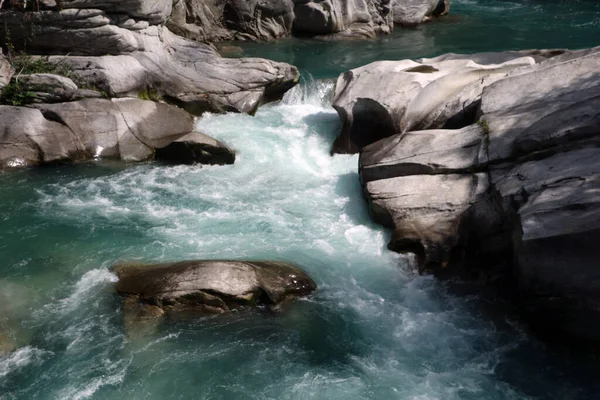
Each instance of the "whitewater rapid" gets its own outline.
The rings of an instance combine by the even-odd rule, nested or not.
[[[22,328],[33,333],[22,349],[0,360],[0,395],[7,399],[156,399],[179,398],[228,399],[519,399],[532,397],[510,379],[515,362],[513,355],[528,339],[518,326],[503,320],[502,328],[482,311],[476,296],[451,296],[443,285],[430,277],[416,276],[406,258],[385,250],[389,233],[371,222],[362,197],[357,172],[357,156],[329,156],[330,146],[339,129],[339,119],[330,105],[332,83],[309,80],[289,93],[282,102],[261,108],[255,117],[237,114],[208,115],[198,121],[197,130],[223,141],[238,151],[234,166],[169,166],[152,163],[125,167],[106,164],[47,172],[29,193],[32,176],[14,177],[13,189],[24,193],[10,204],[12,214],[0,215],[6,222],[3,240],[15,240],[8,258],[13,267],[6,278],[37,293],[43,299],[28,312],[21,310]],[[289,313],[278,315],[253,312],[189,321],[170,321],[156,336],[137,343],[124,336],[119,298],[114,293],[115,278],[108,269],[116,260],[167,261],[199,258],[275,259],[293,262],[310,272],[320,287],[314,296],[296,303]],[[559,389],[552,378],[528,368],[529,378],[553,393]],[[564,399],[577,392],[570,386],[561,386]],[[16,246],[26,240],[36,246]]]

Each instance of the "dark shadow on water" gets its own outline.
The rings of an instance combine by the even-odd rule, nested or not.
[[[283,313],[272,313],[265,310],[250,310],[193,320],[172,321],[164,326],[161,336],[168,333],[176,333],[180,334],[177,340],[178,345],[194,347],[208,345],[229,350],[225,357],[217,357],[224,363],[235,362],[236,368],[247,368],[256,361],[257,352],[273,362],[282,363],[291,361],[319,368],[351,370],[353,366],[352,357],[362,356],[367,349],[369,340],[359,326],[360,316],[347,308],[336,308],[333,304],[311,301],[297,301]],[[287,350],[282,354],[281,349]],[[233,358],[231,352],[236,353]]]
[[[325,139],[328,143],[332,144],[341,131],[341,122],[337,114],[322,112],[312,114],[303,118],[303,121],[307,126],[311,132],[316,132]]]

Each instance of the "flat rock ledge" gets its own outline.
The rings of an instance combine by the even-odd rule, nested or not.
[[[528,320],[540,331],[598,343],[600,336],[600,266],[595,249],[600,241],[600,48],[574,51],[538,51],[511,53],[491,53],[470,56],[448,55],[414,64],[407,60],[363,67],[362,72],[339,80],[337,108],[347,110],[345,123],[362,127],[349,137],[360,152],[360,176],[372,218],[394,230],[389,249],[417,254],[422,270],[445,276],[458,276],[496,284],[516,298]],[[468,66],[440,77],[423,87],[422,80],[409,74],[436,74],[443,70],[442,64],[457,61],[464,64],[473,61],[484,68]],[[356,104],[367,104],[370,109],[380,110],[380,117],[368,120]],[[470,108],[469,117],[461,116],[462,123],[453,129],[448,128],[448,122],[465,111],[463,107]],[[360,80],[367,80],[359,95],[350,96]],[[386,134],[381,136],[382,115],[387,117]],[[491,76],[485,62],[497,63]],[[471,80],[472,72],[485,71],[475,80]]]
[[[140,326],[143,331],[154,329],[164,316],[198,316],[214,314],[220,314],[251,307],[266,307],[272,310],[279,310],[295,298],[305,296],[316,290],[317,286],[310,276],[294,265],[278,261],[238,261],[216,260],[197,260],[149,265],[126,263],[116,264],[113,269],[119,279],[116,288],[117,292],[125,297],[124,302],[125,327],[128,332],[135,332]]]

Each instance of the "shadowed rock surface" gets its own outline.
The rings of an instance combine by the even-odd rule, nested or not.
[[[417,253],[422,268],[442,274],[457,274],[486,281],[502,281],[508,290],[512,284],[521,308],[531,322],[541,330],[597,342],[600,332],[600,276],[594,243],[600,242],[600,48],[579,51],[527,52],[534,57],[555,56],[533,65],[514,69],[486,83],[486,77],[476,83],[474,120],[471,125],[456,130],[442,129],[404,132],[402,121],[411,119],[406,110],[399,124],[389,123],[392,135],[363,148],[360,157],[360,175],[371,213],[375,220],[395,229],[389,247],[396,251]],[[438,56],[432,65],[464,59],[462,55]],[[479,61],[485,58],[504,62],[506,54],[473,55]],[[451,109],[453,98],[448,97],[440,106]],[[424,120],[430,120],[437,106],[424,113]],[[367,76],[371,83],[384,76]],[[407,61],[395,63],[406,68]],[[528,54],[520,51],[509,56]]]
[[[122,295],[127,296],[125,303],[126,321],[139,321],[159,318],[166,314],[185,314],[198,315],[223,313],[246,307],[266,306],[276,310],[295,298],[308,295],[317,288],[315,282],[302,270],[292,264],[276,261],[242,261],[198,260],[150,265],[134,264],[117,264],[112,268],[119,278],[116,290]]]
[[[233,150],[221,142],[207,135],[196,132],[191,133],[174,141],[163,148],[157,149],[156,158],[163,161],[181,164],[192,164],[196,163],[217,165],[234,164],[236,156]]]

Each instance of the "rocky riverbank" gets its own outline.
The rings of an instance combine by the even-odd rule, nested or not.
[[[345,126],[334,146],[336,152],[360,152],[360,176],[371,214],[376,221],[394,229],[389,248],[396,251],[417,253],[422,269],[445,275],[460,275],[483,280],[514,284],[521,308],[536,326],[553,332],[595,341],[600,333],[600,278],[594,246],[600,239],[600,115],[598,108],[600,86],[600,48],[578,51],[533,51],[459,55],[449,54],[431,59],[377,62],[341,75],[338,80],[334,105]]]
[[[3,133],[0,142],[0,167],[16,167],[104,158],[138,161],[150,159],[161,153],[172,163],[183,150],[182,162],[231,163],[235,155],[224,146],[211,139],[189,136],[194,129],[194,114],[228,111],[254,113],[259,105],[278,99],[299,80],[297,68],[288,64],[259,59],[224,59],[211,46],[174,35],[165,25],[173,11],[169,2],[122,2],[118,4],[102,2],[39,2],[24,9],[21,2],[5,3],[0,18],[4,28],[0,34],[0,40],[6,49],[6,57],[0,57],[0,87],[4,106],[0,104],[0,119]],[[186,145],[174,144],[173,149],[157,152],[184,137]],[[210,154],[229,152],[229,156],[221,159]]]

